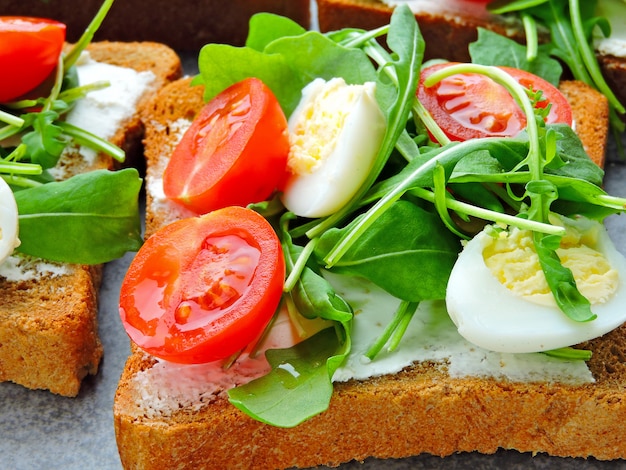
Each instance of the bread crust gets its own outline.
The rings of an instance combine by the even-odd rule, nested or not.
[[[262,424],[236,409],[222,393],[198,409],[182,408],[165,415],[146,416],[141,405],[146,401],[135,380],[138,373],[153,366],[155,360],[135,347],[124,368],[114,400],[114,424],[120,458],[125,469],[185,468],[264,469],[335,465],[352,460],[360,461],[368,457],[397,458],[426,453],[441,456],[463,451],[477,451],[490,455],[500,448],[532,452],[544,452],[556,456],[595,457],[599,459],[626,458],[626,443],[620,438],[622,420],[626,418],[626,402],[622,399],[626,369],[619,365],[612,368],[605,364],[620,355],[619,364],[623,363],[626,351],[622,337],[626,332],[622,328],[585,345],[595,352],[589,366],[597,383],[576,386],[554,383],[515,383],[483,378],[451,378],[447,373],[445,364],[419,363],[397,374],[337,384],[328,410],[294,428],[284,429]],[[146,124],[145,151],[147,162],[147,180],[159,178],[176,139],[178,120],[192,120],[202,105],[202,87],[192,87],[189,77],[169,84],[152,100],[143,116]],[[605,97],[580,82],[563,82],[560,88],[572,102],[578,131],[585,146],[596,161],[603,161],[607,134],[608,106]],[[173,204],[153,206],[153,197],[148,191],[146,231],[147,236],[176,217]]]
[[[72,397],[79,393],[81,382],[84,376],[96,374],[103,354],[103,348],[99,337],[97,316],[98,306],[98,294],[102,273],[102,266],[63,265],[65,274],[57,276],[45,275],[40,279],[25,281],[10,281],[0,275],[0,381],[10,381],[32,389],[44,389],[56,394]],[[138,104],[138,112],[123,123],[110,141],[127,151],[127,163],[139,160],[143,150],[141,141],[144,131],[139,112],[157,89],[182,75],[182,66],[176,53],[168,47],[157,43],[134,43],[102,42],[89,45],[90,54],[96,60],[135,69],[139,71],[151,70],[155,75],[155,81]],[[92,166],[72,160],[64,163],[68,175],[100,168],[114,169],[114,160],[105,154],[100,154]]]

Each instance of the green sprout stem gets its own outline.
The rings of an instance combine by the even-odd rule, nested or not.
[[[97,13],[84,32],[81,37],[66,56],[64,62],[63,73],[66,73],[69,68],[76,64],[83,50],[87,47],[106,16],[114,1],[115,0],[105,0]]]

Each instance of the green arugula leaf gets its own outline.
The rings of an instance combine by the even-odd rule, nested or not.
[[[343,361],[349,350],[349,335],[339,339],[335,328],[329,328],[291,348],[278,350],[267,350],[266,356],[273,369],[270,373],[245,385],[229,390],[229,401],[236,407],[259,421],[280,427],[293,427],[327,409],[333,392],[332,376]]]
[[[485,65],[507,66],[528,71],[543,78],[557,87],[562,74],[562,65],[557,61],[549,56],[549,46],[540,46],[537,57],[533,60],[529,61],[526,54],[526,47],[509,38],[483,28],[478,28],[478,40],[469,45],[469,51],[473,63]]]
[[[446,229],[439,217],[407,201],[400,200],[391,205],[361,236],[358,244],[354,244],[331,269],[332,272],[349,275],[364,277],[401,300],[413,302],[445,298],[446,287],[449,276],[461,248],[460,240]],[[323,234],[315,250],[315,254],[318,259],[324,259],[328,251],[332,249],[345,233],[351,230],[351,224],[341,229],[330,229]],[[359,224],[358,216],[352,224]]]
[[[54,123],[59,117],[58,113],[51,111],[43,111],[45,112],[31,113],[23,117],[28,125],[32,126],[33,130],[25,134],[22,138],[27,147],[26,153],[32,163],[40,164],[44,170],[56,166],[60,156],[67,144],[67,140],[63,138],[62,128]]]
[[[585,322],[593,320],[597,317],[591,310],[589,301],[578,291],[575,280],[571,271],[567,267],[563,266],[556,252],[561,237],[552,237],[537,233],[533,233],[533,238],[535,249],[539,257],[540,263],[546,279],[558,306],[568,317],[577,322]]]
[[[286,114],[290,114],[300,100],[302,88],[305,84],[300,77],[290,66],[287,60],[279,54],[269,54],[247,47],[237,47],[221,44],[206,44],[200,51],[198,60],[199,74],[192,81],[193,85],[204,84],[204,100],[208,101],[231,85],[249,77],[255,77],[259,79],[273,91]]]
[[[137,171],[133,169],[126,169],[115,172],[100,170],[78,175],[61,182],[54,182],[15,192],[15,196],[18,207],[21,245],[18,250],[22,253],[54,261],[84,264],[97,264],[107,262],[120,257],[128,251],[137,251],[142,244],[141,227],[138,205],[138,194],[141,187],[141,180]]]
[[[273,41],[282,37],[293,36],[298,36],[304,34],[307,30],[297,23],[289,18],[269,13],[257,13],[250,18],[249,31],[245,45],[247,47],[263,52],[266,46]]]

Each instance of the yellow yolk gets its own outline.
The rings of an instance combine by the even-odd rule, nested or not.
[[[499,236],[486,246],[483,252],[485,263],[495,277],[514,294],[543,305],[555,305],[554,299],[541,268],[538,256],[535,252],[531,232],[513,229],[509,232],[501,232]],[[603,254],[593,248],[597,242],[597,231],[592,230],[582,233],[572,227],[568,227],[557,253],[563,265],[571,270],[579,290],[593,305],[606,302],[617,289],[619,284],[619,277],[617,271],[613,269]]]
[[[288,166],[291,172],[297,174],[312,173],[329,157],[336,147],[338,139],[344,127],[346,119],[356,102],[360,97],[365,85],[347,85],[340,79],[335,79],[330,81],[310,100],[305,105],[294,124],[290,133],[290,152],[288,162]]]
[[[374,163],[386,131],[386,121],[375,97],[375,82],[358,85],[349,85],[341,78],[334,78],[328,81],[318,78],[309,83],[303,90],[301,100],[289,119],[290,153],[288,159],[288,176],[281,199],[286,208],[298,216],[307,217],[325,217],[335,212],[348,203],[367,178]]]

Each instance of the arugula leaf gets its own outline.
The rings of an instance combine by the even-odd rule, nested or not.
[[[15,197],[18,207],[21,245],[17,250],[22,253],[54,261],[84,264],[97,264],[107,262],[122,256],[125,252],[138,250],[142,243],[141,228],[138,206],[138,194],[141,187],[141,180],[137,171],[132,168],[118,171],[99,170],[78,175],[61,182],[54,182],[15,192]]]
[[[269,13],[257,13],[250,18],[249,31],[246,41],[245,46],[256,50],[262,52],[269,43],[282,37],[293,36],[298,36],[304,34],[307,30],[297,23],[289,18]]]
[[[549,46],[540,46],[538,54],[532,61],[528,60],[526,53],[526,47],[509,38],[483,28],[478,28],[478,40],[469,45],[469,52],[473,63],[485,65],[507,66],[528,71],[543,78],[557,87],[562,73],[562,67],[560,63],[549,56]]]
[[[32,163],[40,164],[45,169],[55,167],[60,156],[67,144],[67,140],[62,137],[62,129],[54,123],[59,117],[58,113],[51,111],[43,111],[45,112],[31,113],[25,116],[25,124],[32,126],[33,130],[23,135],[22,140],[26,145],[28,154]]]
[[[349,349],[349,335],[339,341],[335,329],[329,328],[291,348],[278,350],[267,350],[266,355],[273,370],[268,374],[252,381],[245,385],[228,390],[229,401],[236,407],[259,421],[280,427],[293,427],[327,409],[333,392],[332,376],[343,361]]]
[[[272,35],[262,35],[258,33],[246,43],[252,45],[245,48],[219,44],[207,44],[201,50],[199,56],[199,67],[200,75],[194,78],[193,84],[203,84],[205,88],[204,97],[207,101],[227,87],[245,78],[254,76],[260,79],[273,91],[287,116],[294,110],[301,98],[301,92],[306,84],[318,77],[329,79],[335,77],[343,77],[347,83],[362,83],[376,78],[376,72],[366,56],[361,50],[344,48],[318,32],[307,32],[294,36],[295,28],[285,27],[285,23],[276,15],[263,15],[261,24],[267,29],[274,31]],[[255,26],[254,33],[260,26],[255,18],[251,23]],[[279,33],[289,35],[276,37]]]
[[[446,287],[448,279],[461,247],[459,239],[446,229],[439,217],[407,201],[401,200],[392,204],[359,238],[359,243],[352,246],[332,268],[332,272],[349,275],[364,277],[401,300],[415,302],[445,298]],[[341,229],[330,229],[321,236],[314,254],[320,259],[324,259],[328,251],[332,249],[345,232],[351,230],[351,225]],[[358,216],[352,224],[360,222]]]
[[[537,233],[533,233],[534,246],[539,258],[540,264],[545,275],[546,280],[554,296],[556,302],[560,309],[571,319],[578,322],[587,322],[593,320],[597,317],[591,310],[589,301],[578,291],[575,280],[571,271],[567,267],[563,266],[556,252],[560,241],[560,237],[552,237]]]
[[[231,85],[249,77],[255,77],[261,80],[273,91],[286,114],[293,110],[301,98],[301,90],[305,84],[290,66],[286,59],[279,54],[269,54],[247,47],[238,47],[221,44],[206,44],[200,51],[198,59],[199,74],[192,81],[193,85],[204,84],[204,100],[208,101]]]

